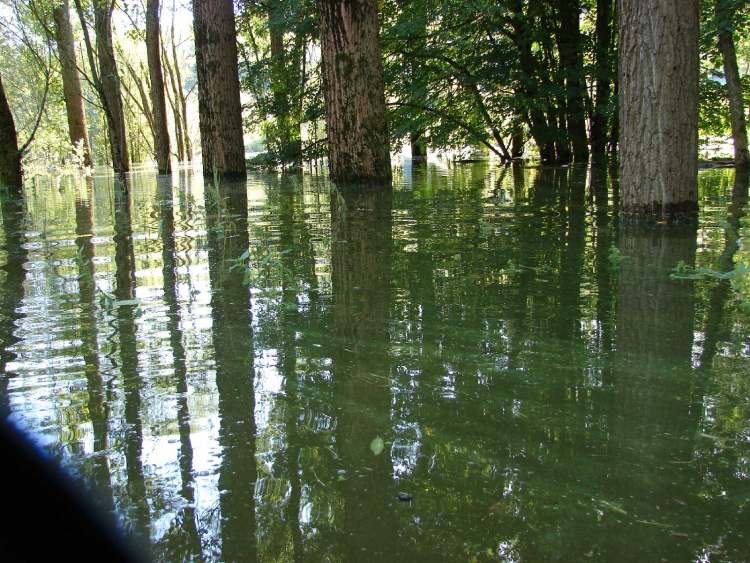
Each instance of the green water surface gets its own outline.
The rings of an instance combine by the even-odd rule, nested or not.
[[[486,163],[449,167],[406,165],[396,170],[393,194],[336,192],[324,176],[251,175],[247,183],[212,186],[187,169],[159,179],[148,169],[131,174],[125,187],[106,174],[88,178],[34,178],[23,207],[4,200],[0,238],[0,409],[83,481],[130,535],[145,540],[154,559],[173,561],[741,561],[750,559],[750,306],[750,222],[744,218],[748,187],[730,171],[700,172],[701,214],[698,226],[619,226],[613,179],[600,169],[499,168]],[[677,281],[669,274],[679,263],[719,274]]]

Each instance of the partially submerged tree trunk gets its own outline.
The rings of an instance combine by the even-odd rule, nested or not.
[[[153,111],[154,127],[154,146],[159,174],[167,174],[171,173],[170,156],[170,143],[167,122],[164,83],[161,60],[159,10],[159,0],[147,0],[146,9],[146,41],[147,55],[151,88],[151,103]]]
[[[723,60],[723,65],[730,110],[732,133],[735,155],[735,163],[737,167],[747,167],[750,162],[750,155],[748,151],[748,138],[744,105],[742,85],[738,66],[734,36],[731,9],[726,0],[715,0],[715,15],[718,28],[718,44]]]
[[[378,15],[375,0],[318,0],[323,68],[330,176],[333,181],[343,183],[389,184],[391,180],[391,164],[380,47],[378,36]]]
[[[619,6],[620,42],[619,70],[620,80],[620,156],[621,210],[624,216],[633,217],[651,216],[658,219],[669,220],[679,215],[697,212],[697,163],[698,141],[697,125],[698,71],[698,0],[640,0],[636,1],[621,1]]]
[[[591,151],[592,163],[600,163],[606,161],[607,130],[611,83],[610,54],[612,35],[611,31],[612,19],[612,0],[597,0],[596,7],[596,27],[595,94],[595,102],[591,126]]]
[[[2,76],[0,76],[0,186],[9,188],[13,193],[20,193],[22,186],[21,154],[19,150],[16,130],[15,125],[2,82]]]
[[[87,167],[92,165],[89,142],[87,133],[82,91],[76,58],[74,37],[70,20],[68,0],[64,1],[54,9],[53,14],[55,25],[55,39],[57,44],[60,63],[70,140],[72,145],[82,148],[84,163]]]
[[[246,170],[241,108],[235,21],[232,0],[193,0],[194,31],[198,82],[199,115],[204,176],[215,174],[225,177],[245,176]]]

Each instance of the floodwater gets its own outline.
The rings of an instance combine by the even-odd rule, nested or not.
[[[599,169],[503,169],[483,162],[447,168],[406,165],[396,171],[393,193],[353,196],[333,190],[324,176],[251,175],[246,184],[209,185],[185,168],[169,179],[144,170],[131,174],[126,191],[106,175],[89,178],[37,178],[28,187],[24,210],[4,202],[0,240],[1,410],[76,475],[133,538],[144,538],[154,559],[176,561],[341,561],[744,560],[750,541],[750,222],[745,216],[747,186],[729,170],[700,172],[701,215],[697,227],[619,227],[612,179]],[[682,276],[700,279],[673,280],[669,273],[681,263]]]

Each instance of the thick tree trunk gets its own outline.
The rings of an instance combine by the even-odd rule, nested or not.
[[[146,6],[146,45],[151,87],[151,104],[153,109],[154,127],[154,146],[159,174],[167,174],[171,173],[170,154],[170,142],[167,123],[164,82],[162,70],[160,42],[159,0],[148,0]]]
[[[199,105],[199,115],[204,176],[210,176],[215,173],[224,177],[242,177],[246,175],[246,166],[243,133],[235,23],[232,0],[193,0],[194,26]]]
[[[331,178],[334,182],[349,183],[388,184],[391,179],[390,153],[381,58],[378,34],[378,15],[375,0],[318,0],[326,109],[329,166]]]
[[[619,53],[620,97],[619,104],[621,135],[620,150],[621,212],[628,217],[650,216],[667,220],[677,215],[694,213],[697,209],[698,25],[698,0],[619,0],[620,49]]]
[[[593,163],[600,163],[606,161],[606,156],[608,109],[610,99],[611,77],[610,61],[612,13],[612,0],[597,0],[596,9],[596,45],[595,74],[595,103],[591,127],[591,154]]]
[[[15,193],[20,193],[22,186],[22,179],[21,156],[18,146],[17,134],[13,117],[7,99],[2,82],[2,78],[0,75],[0,186],[6,187]]]
[[[730,8],[725,0],[716,0],[715,7],[715,14],[718,27],[718,45],[722,56],[727,92],[730,108],[731,125],[735,152],[735,163],[737,167],[747,167],[750,162],[750,155],[748,151],[748,136],[744,109],[743,90],[738,67]]]
[[[94,1],[96,41],[99,65],[99,80],[101,87],[101,95],[105,111],[110,142],[113,168],[117,172],[123,173],[128,171],[130,166],[119,74],[114,53],[111,22],[111,18],[113,6],[109,1]]]
[[[55,24],[55,37],[59,54],[70,141],[73,146],[80,146],[83,152],[85,166],[91,166],[92,162],[86,124],[82,91],[76,60],[74,37],[70,20],[68,0],[63,0],[62,4],[58,5],[53,12]]]

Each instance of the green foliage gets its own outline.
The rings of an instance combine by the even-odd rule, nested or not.
[[[18,134],[19,145],[23,144],[34,134],[34,140],[25,156],[24,165],[27,170],[35,167],[46,168],[51,164],[62,164],[70,155],[71,149],[67,140],[67,121],[63,102],[64,98],[58,60],[53,56],[54,44],[46,32],[51,20],[51,2],[21,2],[17,0],[9,0],[3,4],[4,13],[12,15],[0,27],[0,70]],[[44,77],[49,74],[49,84]]]
[[[749,53],[743,53],[743,47],[748,41],[747,31],[750,27],[750,4],[742,0],[700,0],[700,31],[701,73],[699,85],[699,129],[702,135],[725,137],[731,135],[731,126],[729,108],[723,70],[723,60],[718,48],[718,30],[725,30],[733,33],[738,47],[738,58],[746,63],[750,62]],[[750,75],[745,74],[742,78],[746,108],[750,103]],[[717,17],[717,4],[720,9],[721,22]]]
[[[448,0],[419,0],[408,5],[408,10],[399,0],[389,0],[383,3],[381,38],[387,95],[391,107],[390,124],[394,143],[398,146],[409,133],[426,133],[430,145],[439,149],[456,149],[468,146],[483,146],[501,158],[507,158],[513,132],[528,134],[530,113],[535,110],[544,114],[557,131],[557,115],[564,113],[565,77],[583,71],[581,78],[590,82],[596,78],[595,43],[590,2],[582,2],[582,47],[583,69],[561,69],[556,37],[567,32],[561,28],[559,9],[555,3],[502,1],[465,3]],[[525,43],[530,46],[529,68],[522,68],[520,46]],[[615,59],[611,52],[610,68],[604,70],[609,76],[613,74]],[[604,104],[609,114],[614,114],[614,104]],[[592,112],[591,99],[585,103]]]
[[[275,0],[268,3],[249,1],[242,2],[238,20],[240,64],[240,78],[243,89],[253,94],[246,120],[246,127],[262,134],[266,144],[265,165],[272,163],[277,166],[298,165],[302,160],[319,156],[317,139],[314,133],[319,128],[318,123],[323,117],[323,98],[320,83],[319,55],[313,46],[317,35],[317,18],[314,3],[309,0]],[[302,129],[307,129],[307,144],[302,143]]]

